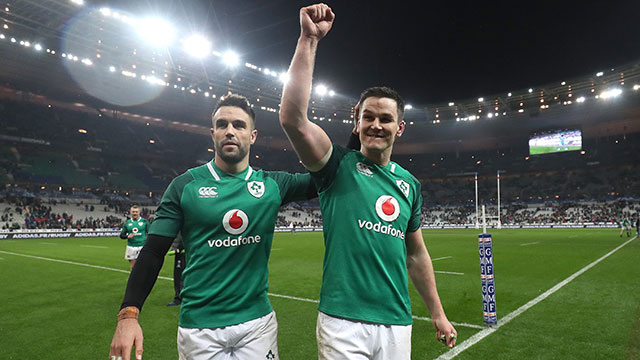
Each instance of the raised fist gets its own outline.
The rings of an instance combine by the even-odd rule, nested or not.
[[[302,8],[300,12],[301,35],[313,38],[318,40],[322,39],[328,32],[331,29],[335,15],[329,6],[323,3],[321,3]]]

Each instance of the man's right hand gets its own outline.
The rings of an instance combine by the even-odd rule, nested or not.
[[[335,16],[330,7],[325,4],[321,3],[302,8],[300,11],[300,20],[302,35],[319,40],[323,38],[328,32],[331,29]]]
[[[143,333],[137,319],[128,318],[126,319],[119,320],[112,340],[109,355],[109,360],[130,360],[130,357],[133,347],[135,347],[135,360],[142,360],[143,346]]]
[[[135,235],[134,233],[130,233],[128,236],[129,239],[133,238]]]

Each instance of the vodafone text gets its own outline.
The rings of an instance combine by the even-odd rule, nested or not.
[[[363,220],[357,219],[359,228],[373,231],[378,233],[387,234],[398,238],[404,240],[406,235],[400,230],[393,228],[393,224],[384,225],[380,222],[375,223],[375,224],[370,221]]]
[[[214,240],[212,239],[208,240],[208,243],[211,248],[215,247],[219,248],[224,247],[228,248],[257,243],[260,243],[261,239],[261,235],[256,235],[254,236],[249,236],[245,237],[241,236],[235,237],[228,237],[224,239],[218,239]]]

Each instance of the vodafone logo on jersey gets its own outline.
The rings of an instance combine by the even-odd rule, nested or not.
[[[244,211],[237,209],[232,209],[225,213],[223,220],[223,226],[226,232],[233,235],[237,235],[243,233],[247,228],[249,223],[249,219]]]
[[[377,199],[375,207],[377,215],[384,221],[391,222],[397,219],[400,213],[400,206],[397,200],[393,196],[387,195],[382,195]]]

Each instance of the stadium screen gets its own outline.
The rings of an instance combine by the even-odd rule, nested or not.
[[[529,151],[530,155],[534,155],[560,152],[582,150],[582,137],[581,130],[553,130],[535,134],[529,138]]]

